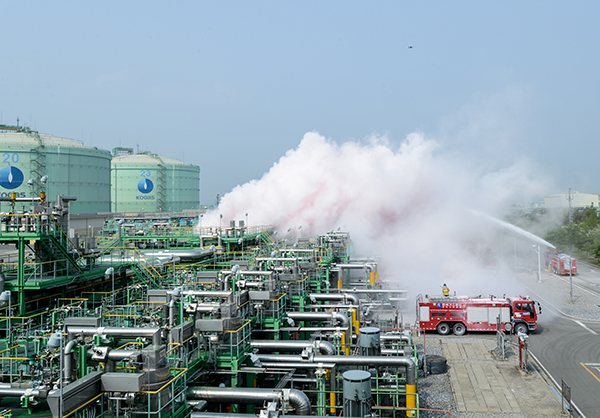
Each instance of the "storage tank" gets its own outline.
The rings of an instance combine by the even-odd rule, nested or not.
[[[112,188],[111,194],[113,203],[112,212],[177,212],[187,209],[197,209],[199,205],[199,182],[200,170],[198,166],[186,164],[178,160],[153,154],[148,152],[136,153],[130,148],[114,148],[111,172]]]
[[[57,195],[77,196],[77,201],[70,203],[70,213],[110,212],[110,174],[111,152],[93,147],[85,146],[82,142],[39,133],[26,127],[5,125],[0,125],[0,196],[9,198],[11,192],[16,192],[18,197],[26,197],[39,196],[41,192],[47,193],[48,200],[54,202]],[[23,203],[16,204],[15,210],[22,210]],[[46,176],[47,182],[40,181]],[[3,212],[8,207],[2,207]]]
[[[371,375],[369,372],[360,370],[350,370],[343,373],[343,417],[367,417],[371,412]]]
[[[380,329],[375,327],[363,327],[359,329],[359,352],[361,356],[381,356],[380,333]]]

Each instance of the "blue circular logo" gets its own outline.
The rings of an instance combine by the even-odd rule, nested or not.
[[[138,182],[138,189],[141,193],[146,194],[150,193],[153,189],[153,183],[151,180],[147,179],[143,179]]]
[[[22,171],[16,167],[8,166],[0,170],[0,184],[3,188],[11,190],[19,187],[23,182],[24,176]]]

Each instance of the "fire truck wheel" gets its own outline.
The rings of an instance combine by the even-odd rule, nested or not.
[[[466,330],[466,328],[464,324],[459,322],[455,324],[454,323],[453,330],[454,335],[459,336],[461,336],[465,334]]]
[[[514,331],[517,336],[520,333],[527,334],[528,332],[528,326],[522,323],[519,323],[514,326]]]
[[[450,332],[450,326],[446,323],[439,323],[436,329],[439,335],[448,335]]]

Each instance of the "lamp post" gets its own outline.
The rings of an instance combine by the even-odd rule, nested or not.
[[[570,300],[572,304],[573,302],[573,296],[572,277],[572,258],[569,254],[569,268],[570,286]]]
[[[541,283],[541,267],[540,250],[540,246],[536,245],[533,245],[534,250],[537,254],[538,262],[538,283]]]
[[[28,187],[29,187],[32,201],[32,208],[34,204],[34,198],[33,187],[34,183],[33,179],[29,179],[27,183]],[[33,207],[32,210],[33,212]]]
[[[114,277],[114,269],[113,267],[109,267],[105,272],[105,277],[107,278],[112,277],[112,281],[111,279],[112,285],[112,292],[111,296],[113,308],[115,305],[115,296]]]

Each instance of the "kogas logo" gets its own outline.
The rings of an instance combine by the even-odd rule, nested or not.
[[[16,167],[8,166],[0,170],[0,186],[6,189],[12,190],[18,188],[23,182],[24,176],[22,171]]]
[[[153,189],[153,183],[151,180],[147,179],[141,179],[138,183],[138,189],[141,193],[146,194],[150,193]]]

